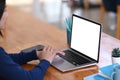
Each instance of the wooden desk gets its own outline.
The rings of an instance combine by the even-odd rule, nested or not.
[[[15,8],[8,6],[9,17],[7,22],[6,33],[6,41],[4,41],[0,42],[0,46],[4,47],[5,48],[7,52],[18,52],[23,49],[32,46],[39,44],[48,45],[52,46],[59,49],[67,48],[66,32],[65,34],[65,32],[58,29],[44,22],[40,21],[40,20],[33,17],[31,15],[21,11],[15,9]],[[98,67],[101,67],[111,63],[110,55],[112,48],[116,47],[120,47],[120,41],[114,38],[109,36],[109,35],[102,33],[101,47],[100,52],[100,61],[98,64],[98,65],[85,68],[79,69],[72,71],[64,73],[61,72],[54,68],[55,67],[50,66],[46,73],[45,78],[44,80],[83,80],[83,77],[87,76],[94,73],[98,72]],[[28,64],[24,65],[22,65],[24,68],[28,70],[34,67],[40,61],[33,61]]]

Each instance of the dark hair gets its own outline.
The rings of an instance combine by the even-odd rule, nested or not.
[[[0,0],[0,20],[2,16],[6,5],[6,0]]]

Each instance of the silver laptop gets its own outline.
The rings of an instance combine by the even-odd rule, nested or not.
[[[69,49],[65,49],[64,52],[66,53],[65,56],[59,55],[61,57],[59,57],[55,59],[54,60],[52,64],[53,66],[63,72],[71,70],[80,68],[89,66],[94,65],[97,63],[98,63],[99,59],[100,42],[101,34],[101,24],[95,22],[73,14],[72,17],[72,27],[71,40],[71,44]]]

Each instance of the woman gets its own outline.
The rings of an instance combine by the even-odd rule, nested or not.
[[[43,80],[45,73],[48,68],[52,62],[56,55],[56,53],[59,53],[64,54],[63,52],[55,50],[48,46],[49,47],[46,47],[42,50],[44,51],[36,51],[34,50],[28,53],[21,52],[18,54],[7,54],[4,49],[0,47],[0,80]],[[0,0],[0,28],[4,28],[4,25],[6,20],[8,16],[8,14],[6,10],[5,9],[6,4],[6,0]],[[20,64],[24,64],[32,60],[35,60],[38,59],[40,60],[40,62],[36,67],[31,70],[27,71],[23,69],[20,65]]]

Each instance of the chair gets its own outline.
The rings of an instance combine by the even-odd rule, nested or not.
[[[116,38],[120,39],[120,5],[118,5],[117,8],[117,20],[116,33]]]
[[[86,10],[90,9],[89,8],[89,0],[84,0],[85,11]]]
[[[90,0],[84,0],[84,4],[85,10],[88,10],[90,7]],[[96,2],[98,6],[101,4],[101,0],[94,0],[95,4]]]
[[[118,39],[120,39],[120,5],[117,5],[117,9],[115,10],[117,10],[117,14],[116,27],[116,33],[115,37]],[[106,12],[105,8],[103,4],[101,4],[101,9],[100,13],[101,11],[100,15],[101,13],[99,20],[100,18],[100,23],[103,23],[103,21],[105,13],[107,13],[107,10]]]

